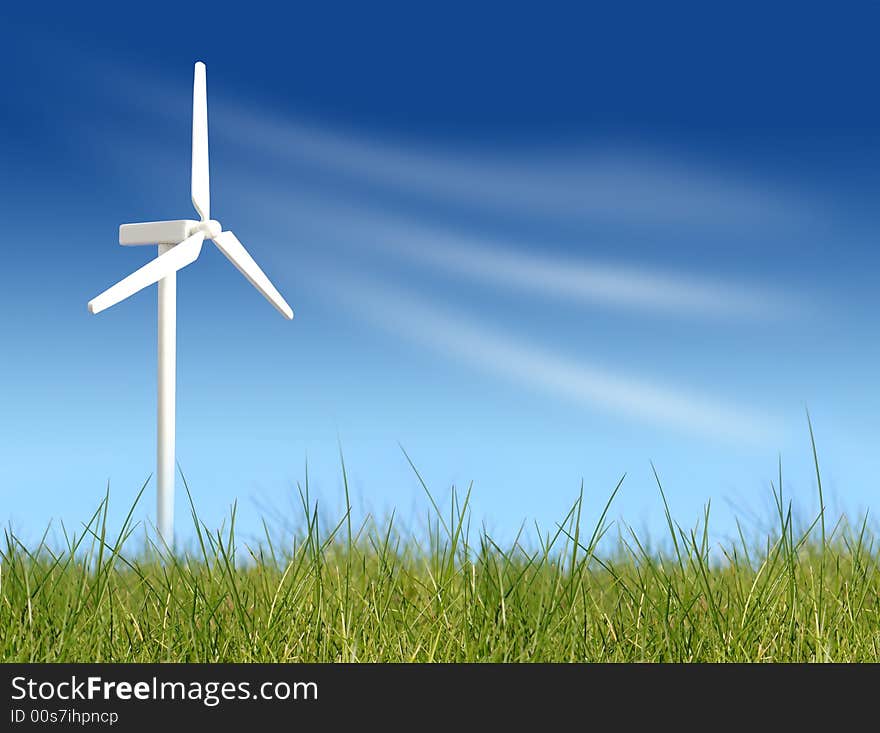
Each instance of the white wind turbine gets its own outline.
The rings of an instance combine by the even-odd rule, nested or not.
[[[204,63],[195,63],[193,100],[191,198],[201,220],[182,220],[124,224],[120,226],[119,241],[121,245],[158,244],[159,256],[88,302],[89,311],[94,314],[114,305],[146,287],[158,282],[158,410],[157,449],[157,525],[160,536],[169,548],[173,548],[173,517],[175,474],[176,306],[176,272],[198,259],[205,238],[209,238],[262,295],[288,320],[294,317],[290,307],[233,233],[222,229],[221,224],[210,217],[209,169],[207,119],[206,70]]]

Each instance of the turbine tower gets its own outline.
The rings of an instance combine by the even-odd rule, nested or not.
[[[176,314],[176,272],[197,260],[205,239],[211,239],[218,248],[259,292],[287,319],[294,318],[291,308],[234,234],[224,230],[219,222],[210,217],[210,196],[207,116],[206,71],[204,63],[196,62],[194,76],[192,142],[191,199],[201,219],[122,224],[119,230],[119,244],[124,245],[158,244],[158,257],[103,292],[88,303],[88,310],[95,315],[154,283],[158,283],[158,368],[157,451],[157,526],[161,539],[169,549],[173,549],[173,525],[175,470]]]

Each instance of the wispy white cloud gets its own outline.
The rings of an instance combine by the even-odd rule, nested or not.
[[[272,185],[259,181],[237,188],[262,209],[295,213],[298,220],[362,246],[369,245],[406,260],[478,282],[509,287],[546,298],[665,314],[775,320],[812,311],[805,302],[782,290],[734,282],[716,275],[661,270],[641,264],[548,254],[548,242],[525,236],[514,245],[501,239],[471,234],[390,214],[377,205],[345,204],[344,196],[357,197],[343,182],[351,178],[370,187],[388,188],[517,214],[523,211],[594,223],[608,218],[623,225],[620,237],[620,252],[626,252],[627,227],[644,225],[672,247],[680,236],[699,236],[710,252],[740,226],[765,231],[779,225],[797,229],[813,222],[816,209],[804,195],[686,159],[633,148],[572,145],[528,151],[521,145],[487,152],[486,146],[441,146],[332,130],[254,110],[211,88],[211,136],[235,147],[265,156],[273,165]],[[190,84],[172,87],[129,70],[124,76],[106,69],[107,83],[132,103],[165,100],[149,108],[188,122]],[[321,186],[311,187],[296,163],[327,170]],[[590,234],[584,234],[583,251],[590,252]],[[230,180],[243,178],[236,171],[225,172]],[[287,173],[278,177],[278,162]]]
[[[815,224],[819,211],[807,192],[751,174],[730,164],[722,167],[685,150],[662,150],[632,143],[587,140],[555,144],[552,139],[524,144],[497,145],[487,140],[450,144],[398,136],[367,135],[287,116],[230,98],[221,85],[213,86],[209,72],[211,139],[288,164],[305,164],[362,183],[510,214],[536,214],[585,222],[610,221],[629,226],[683,226],[727,232],[766,230],[777,227],[801,231]],[[176,125],[187,125],[191,111],[189,74],[173,85],[138,69],[92,62],[102,95],[111,94],[131,107],[150,111],[151,118],[173,120]]]
[[[498,238],[477,236],[356,205],[333,202],[301,192],[287,194],[276,189],[247,197],[257,204],[283,212],[281,218],[293,218],[298,226],[307,226],[322,234],[345,240],[359,248],[377,250],[393,257],[468,279],[484,286],[493,284],[515,289],[544,298],[594,306],[599,305],[696,318],[713,317],[776,320],[809,312],[810,306],[791,294],[733,282],[716,276],[679,273],[579,257],[547,254],[546,243],[525,239],[514,247]]]
[[[280,231],[289,226],[292,231],[310,230],[326,244],[347,242],[347,247],[372,250],[397,259],[470,280],[482,286],[493,285],[519,290],[535,296],[582,305],[622,308],[652,315],[678,315],[696,319],[717,318],[778,321],[786,318],[816,316],[817,308],[783,287],[770,288],[705,273],[675,271],[620,261],[598,260],[585,256],[553,254],[552,242],[535,240],[535,234],[518,236],[515,244],[498,236],[477,235],[457,227],[414,219],[377,204],[366,204],[341,188],[336,196],[298,180],[273,177],[269,183],[239,162],[214,177],[223,179],[226,190],[235,192],[238,204],[247,210],[265,212]],[[133,155],[140,155],[139,167],[163,161],[168,168],[176,161],[161,147],[143,146],[136,153],[126,152],[126,164],[130,166]],[[579,250],[589,253],[591,235],[585,235]],[[619,250],[627,251],[626,240],[622,236]]]
[[[497,329],[447,309],[434,306],[401,290],[369,283],[363,278],[334,274],[321,281],[335,286],[324,295],[349,308],[351,312],[400,337],[489,372],[516,381],[526,387],[552,394],[567,401],[656,424],[734,441],[759,444],[778,437],[782,428],[773,417],[704,395],[661,385],[601,368],[512,338]]]
[[[533,214],[580,221],[614,221],[629,226],[685,226],[730,231],[763,227],[803,228],[815,221],[816,210],[803,195],[729,169],[722,172],[705,161],[698,162],[681,153],[675,156],[637,146],[606,143],[496,147],[487,144],[454,146],[365,137],[253,112],[235,103],[220,103],[211,128],[226,138],[282,160],[309,163],[367,183],[518,215]]]
[[[498,283],[548,298],[642,310],[647,313],[682,314],[695,318],[718,317],[774,319],[794,313],[799,307],[792,299],[710,277],[661,272],[647,268],[538,254],[540,250],[514,251],[492,242],[476,240],[466,237],[453,238],[424,231],[420,236],[406,237],[401,233],[384,241],[400,255],[483,283]]]
[[[613,307],[654,315],[775,322],[783,319],[816,315],[817,307],[783,288],[770,289],[713,275],[678,271],[571,255],[549,254],[546,241],[537,241],[532,237],[517,237],[516,245],[497,236],[476,235],[455,227],[421,221],[382,208],[353,202],[342,195],[335,198],[302,184],[279,182],[271,185],[238,166],[224,172],[226,190],[235,192],[239,208],[266,213],[278,234],[288,230],[315,236],[324,249],[328,246],[372,252],[403,262],[415,263],[431,271],[455,275],[484,287],[493,285],[520,291],[540,298],[587,306]],[[165,150],[146,148],[138,150],[143,166],[161,161],[170,166],[174,161]],[[131,163],[132,153],[127,153],[126,163]],[[589,251],[589,244],[585,242],[581,249]]]

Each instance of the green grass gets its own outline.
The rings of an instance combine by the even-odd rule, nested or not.
[[[143,534],[130,515],[119,532],[109,534],[106,499],[82,531],[64,537],[61,551],[46,539],[29,549],[6,531],[0,579],[0,657],[5,661],[445,661],[880,661],[880,587],[877,548],[867,522],[826,524],[824,513],[798,531],[779,476],[773,485],[776,526],[757,542],[741,529],[738,539],[721,546],[710,541],[708,509],[692,529],[675,524],[667,507],[668,535],[661,549],[647,547],[628,526],[608,521],[613,492],[606,507],[586,507],[582,491],[565,518],[549,533],[534,529],[501,546],[469,525],[469,495],[452,495],[450,506],[442,511],[428,493],[433,518],[421,538],[397,530],[394,520],[353,524],[350,509],[336,525],[323,527],[306,485],[300,489],[302,528],[282,543],[270,537],[246,546],[236,544],[233,513],[225,529],[211,531],[193,514],[195,541],[191,549],[172,557],[137,539]],[[589,531],[582,531],[588,512],[599,516]]]

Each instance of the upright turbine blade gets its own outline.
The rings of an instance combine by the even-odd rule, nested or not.
[[[198,232],[134,272],[96,297],[88,303],[88,308],[91,313],[95,314],[127,298],[135,293],[194,262],[199,256],[205,236],[203,232]]]
[[[192,143],[191,192],[192,201],[202,220],[206,221],[210,219],[210,200],[207,111],[206,80],[206,68],[204,63],[198,61],[195,65],[193,96]]]
[[[216,236],[213,240],[219,249],[248,280],[280,313],[288,319],[293,319],[293,313],[291,308],[234,234],[230,231],[225,231]]]

